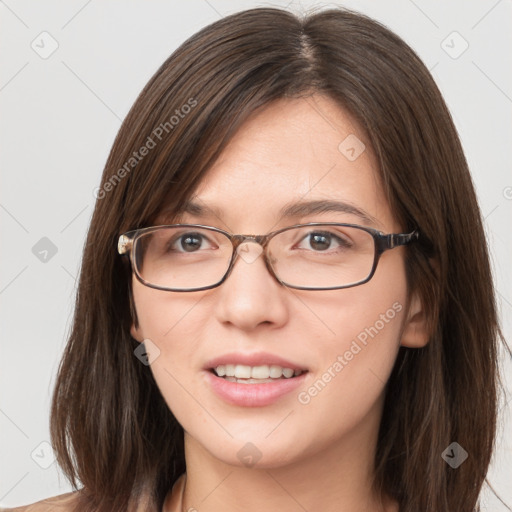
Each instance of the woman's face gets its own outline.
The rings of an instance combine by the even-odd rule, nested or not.
[[[140,341],[150,339],[146,344],[154,376],[166,402],[186,432],[187,438],[213,457],[230,464],[240,465],[255,462],[261,467],[279,467],[334,447],[354,450],[358,442],[373,442],[379,425],[385,388],[401,342],[408,343],[407,332],[418,330],[407,322],[419,312],[413,308],[406,314],[407,286],[404,268],[404,248],[397,248],[383,253],[373,279],[363,285],[339,290],[309,291],[288,288],[279,284],[266,269],[262,255],[251,246],[250,257],[239,257],[228,279],[216,289],[192,292],[165,292],[146,287],[133,278],[133,289],[139,325],[131,334]],[[350,116],[328,97],[316,95],[308,98],[280,100],[253,115],[237,133],[190,199],[204,208],[205,214],[184,213],[178,222],[215,226],[233,233],[262,234],[295,224],[313,222],[343,222],[367,226],[389,233],[402,232],[390,210],[378,178],[376,161],[363,133]],[[263,384],[230,382],[213,374],[212,365],[242,364],[242,374],[250,366],[280,366],[304,371],[299,376]],[[288,217],[279,215],[284,206],[321,200],[339,201],[354,208]],[[207,213],[206,206],[217,213]]]

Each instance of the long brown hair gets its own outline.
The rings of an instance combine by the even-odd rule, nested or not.
[[[130,324],[137,321],[131,293],[131,270],[116,252],[117,237],[125,231],[151,225],[163,208],[178,212],[238,128],[251,113],[274,100],[318,93],[328,95],[354,116],[367,133],[379,162],[381,177],[391,208],[406,230],[420,229],[420,240],[406,251],[408,284],[422,296],[431,335],[427,347],[420,349],[401,348],[388,385],[375,462],[375,489],[398,500],[401,512],[473,512],[479,510],[478,497],[487,473],[495,438],[498,393],[497,344],[500,338],[487,248],[480,214],[467,165],[453,122],[439,91],[424,64],[402,40],[380,24],[360,14],[340,9],[321,11],[301,18],[280,9],[263,8],[244,11],[225,18],[196,33],[172,54],[149,81],[122,124],[106,164],[84,250],[73,325],[58,376],[52,404],[51,435],[58,462],[79,493],[81,511],[133,511],[144,495],[147,500],[143,510],[160,511],[167,491],[185,469],[183,431],[163,399],[151,373],[132,353],[138,344],[130,335]],[[459,468],[453,470],[440,455],[455,440],[470,456]]]

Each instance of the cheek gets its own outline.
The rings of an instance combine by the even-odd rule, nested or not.
[[[341,291],[345,294],[340,294],[341,307],[335,317],[336,344],[337,358],[342,355],[342,364],[347,363],[345,367],[352,366],[357,367],[357,373],[371,379],[372,378],[386,382],[390,373],[399,347],[407,296],[407,287],[401,258],[383,258],[373,278],[365,285]]]
[[[401,293],[386,293],[360,296],[355,293],[348,293],[332,304],[332,300],[323,305],[321,300],[307,303],[312,310],[320,311],[322,327],[311,325],[311,336],[307,336],[315,344],[314,348],[317,357],[313,370],[314,376],[325,375],[324,380],[330,382],[334,377],[330,379],[329,374],[344,375],[338,382],[349,378],[363,381],[372,374],[385,382],[391,369],[398,350],[403,321],[404,303],[405,295]]]
[[[333,351],[348,350],[355,341],[362,347],[371,349],[364,352],[384,352],[389,348],[393,349],[399,345],[399,340],[407,298],[407,286],[402,259],[396,254],[385,253],[382,258],[372,279],[363,285],[351,288],[326,292],[303,294],[300,301],[305,307],[295,312],[296,316],[309,317],[310,321],[309,329],[311,334],[315,333],[314,339],[331,342],[322,344],[322,351],[331,355]]]
[[[389,258],[389,264],[383,259],[381,269],[371,281],[361,286],[336,292],[336,297],[308,299],[307,304],[312,310],[321,312],[325,335],[317,339],[318,363],[300,391],[298,399],[311,434],[322,428],[327,439],[333,439],[342,431],[349,429],[358,424],[372,411],[377,412],[398,352],[406,305],[407,291],[402,265],[394,262]]]
[[[145,348],[149,358],[151,370],[159,387],[166,398],[168,394],[166,390],[172,386],[172,376],[179,376],[187,361],[190,365],[190,357],[194,352],[197,333],[194,328],[194,306],[198,299],[190,301],[191,297],[177,297],[177,293],[167,292],[156,290],[146,287],[134,280],[133,285],[133,292],[139,326],[137,330],[137,339],[145,341]]]
[[[202,297],[194,293],[181,293],[156,290],[143,285],[134,278],[132,282],[133,292],[139,326],[137,330],[138,338],[150,339],[159,345],[161,350],[167,350],[170,340],[191,340],[197,332],[196,326],[199,321],[197,314],[201,308],[197,307]]]
[[[146,340],[145,350],[149,357],[150,369],[166,403],[182,425],[200,424],[207,421],[204,410],[195,399],[200,392],[197,376],[201,365],[198,357],[202,340],[208,342],[204,333],[208,331],[209,316],[201,302],[205,294],[189,293],[185,294],[160,291],[149,288],[133,280],[133,291],[139,325],[137,338]]]

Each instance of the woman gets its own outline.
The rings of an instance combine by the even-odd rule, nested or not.
[[[143,90],[121,127],[106,165],[84,253],[72,333],[61,364],[52,407],[52,439],[59,463],[77,491],[24,510],[130,511],[303,510],[434,512],[479,510],[478,498],[490,461],[496,428],[498,326],[486,245],[480,214],[463,152],[447,108],[425,66],[401,39],[367,17],[344,10],[328,10],[300,19],[280,9],[256,9],[229,16],[193,35],[165,62]]]

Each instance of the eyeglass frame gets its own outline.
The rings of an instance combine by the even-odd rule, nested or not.
[[[224,283],[232,271],[238,255],[237,250],[240,245],[249,241],[258,244],[262,247],[262,253],[266,268],[278,283],[289,288],[312,291],[321,291],[350,288],[364,284],[370,281],[374,275],[381,256],[385,251],[409,244],[419,238],[419,231],[416,229],[409,233],[396,233],[386,234],[376,229],[355,224],[332,222],[315,222],[303,224],[297,224],[276,230],[265,235],[255,235],[233,234],[216,227],[198,224],[177,224],[153,226],[129,231],[119,236],[117,249],[120,256],[129,257],[132,270],[138,280],[145,286],[163,291],[184,292],[202,291],[215,288]],[[363,280],[352,284],[325,288],[318,288],[290,285],[279,278],[270,264],[266,250],[271,238],[285,231],[308,226],[341,226],[359,229],[368,233],[373,237],[375,250],[372,268],[368,276]],[[223,277],[215,284],[203,287],[187,289],[175,289],[152,284],[145,280],[140,274],[134,259],[134,253],[133,249],[138,238],[146,233],[159,230],[163,228],[173,228],[175,227],[186,227],[206,229],[220,233],[226,236],[232,244],[233,249],[229,265]]]

